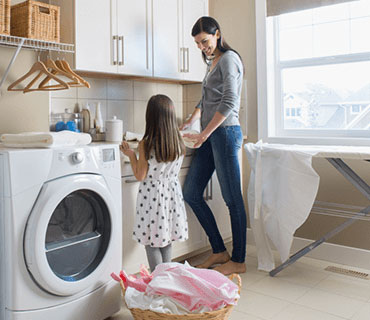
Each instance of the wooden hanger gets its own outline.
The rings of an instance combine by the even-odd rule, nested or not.
[[[59,61],[59,63],[62,67],[64,71],[69,73],[75,77],[80,81],[80,83],[84,85],[85,87],[90,88],[90,84],[84,79],[73,71],[67,61],[65,60],[56,60],[57,63]]]
[[[31,89],[32,85],[43,75],[47,75],[48,76],[60,84],[60,88],[55,88],[51,90],[60,90],[67,89],[69,88],[68,84],[50,72],[48,70],[44,64],[40,61],[36,61],[33,65],[29,71],[23,76],[14,82],[10,85],[9,86],[7,90],[10,91],[22,91],[25,93],[33,91],[50,91],[50,89],[42,89],[38,88],[34,89]],[[29,77],[36,72],[39,72],[37,76],[33,79],[31,81],[25,88],[15,89],[14,87],[21,83],[21,82]]]
[[[68,78],[68,79],[73,80],[66,83],[71,87],[80,86],[82,86],[82,84],[77,77],[76,77],[68,72],[66,72],[59,62],[59,60],[55,61],[51,60],[53,59],[49,59],[44,62],[46,68],[50,70],[49,72],[55,75],[61,75]],[[58,84],[50,85],[45,85],[51,80],[51,76],[47,76],[40,82],[39,87],[39,89],[56,89],[60,87],[62,85]]]

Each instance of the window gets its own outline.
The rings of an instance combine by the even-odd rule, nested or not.
[[[264,110],[259,117],[259,137],[265,138],[294,137],[308,138],[312,141],[318,138],[347,138],[360,140],[370,143],[370,39],[367,30],[370,30],[370,0],[365,0],[349,2],[282,14],[265,18],[265,1],[256,0],[257,37],[257,55],[258,89],[259,110]],[[260,37],[264,30],[264,35]]]

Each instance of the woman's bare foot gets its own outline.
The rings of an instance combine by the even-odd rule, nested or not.
[[[230,260],[230,256],[227,251],[224,251],[224,252],[213,254],[207,258],[207,260],[203,262],[203,263],[196,266],[198,268],[205,268],[207,269],[211,267],[212,265],[225,263],[226,262]]]
[[[227,276],[232,274],[235,273],[245,273],[246,271],[246,264],[244,263],[238,263],[231,260],[229,260],[229,261],[213,269]]]

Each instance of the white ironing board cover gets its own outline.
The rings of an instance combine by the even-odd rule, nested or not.
[[[370,147],[364,146],[336,146],[314,145],[294,145],[274,144],[270,144],[259,142],[255,145],[264,150],[275,149],[280,149],[289,151],[293,151],[306,153],[310,154],[315,157],[330,158],[355,159],[362,160],[370,160]]]
[[[308,217],[316,197],[320,178],[312,167],[312,157],[351,159],[366,160],[370,159],[370,147],[354,146],[328,146],[268,144],[260,141],[255,144],[249,142],[244,146],[251,168],[251,172],[248,190],[248,203],[251,225],[257,249],[258,265],[259,270],[271,271],[275,266],[274,259],[270,245],[270,240],[279,252],[282,262],[286,261],[289,256],[294,233],[304,222]]]

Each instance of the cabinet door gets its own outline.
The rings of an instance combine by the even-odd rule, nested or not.
[[[138,272],[141,264],[148,265],[144,246],[132,239],[132,235],[136,210],[136,199],[140,183],[132,176],[122,178],[122,233],[123,248],[122,257],[122,268],[129,274]]]
[[[205,75],[206,70],[206,66],[202,58],[201,52],[198,48],[194,41],[194,39],[191,35],[191,31],[193,26],[198,19],[202,16],[208,15],[208,6],[206,0],[182,0],[182,27],[184,55],[184,64],[185,64],[183,76],[184,80],[198,81],[202,81]]]
[[[152,76],[152,38],[151,27],[152,29],[151,16],[152,9],[151,0],[117,0],[117,8],[116,15],[118,42],[117,50],[118,56],[118,73],[124,74],[146,76]]]
[[[188,233],[189,237],[187,241],[181,242],[177,241],[173,242],[173,252],[172,254],[173,258],[188,254],[202,248],[206,246],[206,237],[205,233],[202,228],[195,215],[187,204],[185,204],[187,213],[188,225]],[[188,169],[181,169],[179,179],[182,186],[185,180]]]
[[[79,0],[75,2],[75,69],[82,70],[115,73],[117,72],[117,66],[113,64],[114,54],[113,45],[114,47],[113,37],[117,32],[116,27],[111,25],[112,12],[115,12],[116,0],[102,1]]]
[[[179,0],[153,0],[153,73],[154,77],[157,77],[173,79],[181,79],[182,75],[180,72],[181,65],[180,57],[182,58],[182,52],[180,56],[180,42],[179,17]]]

